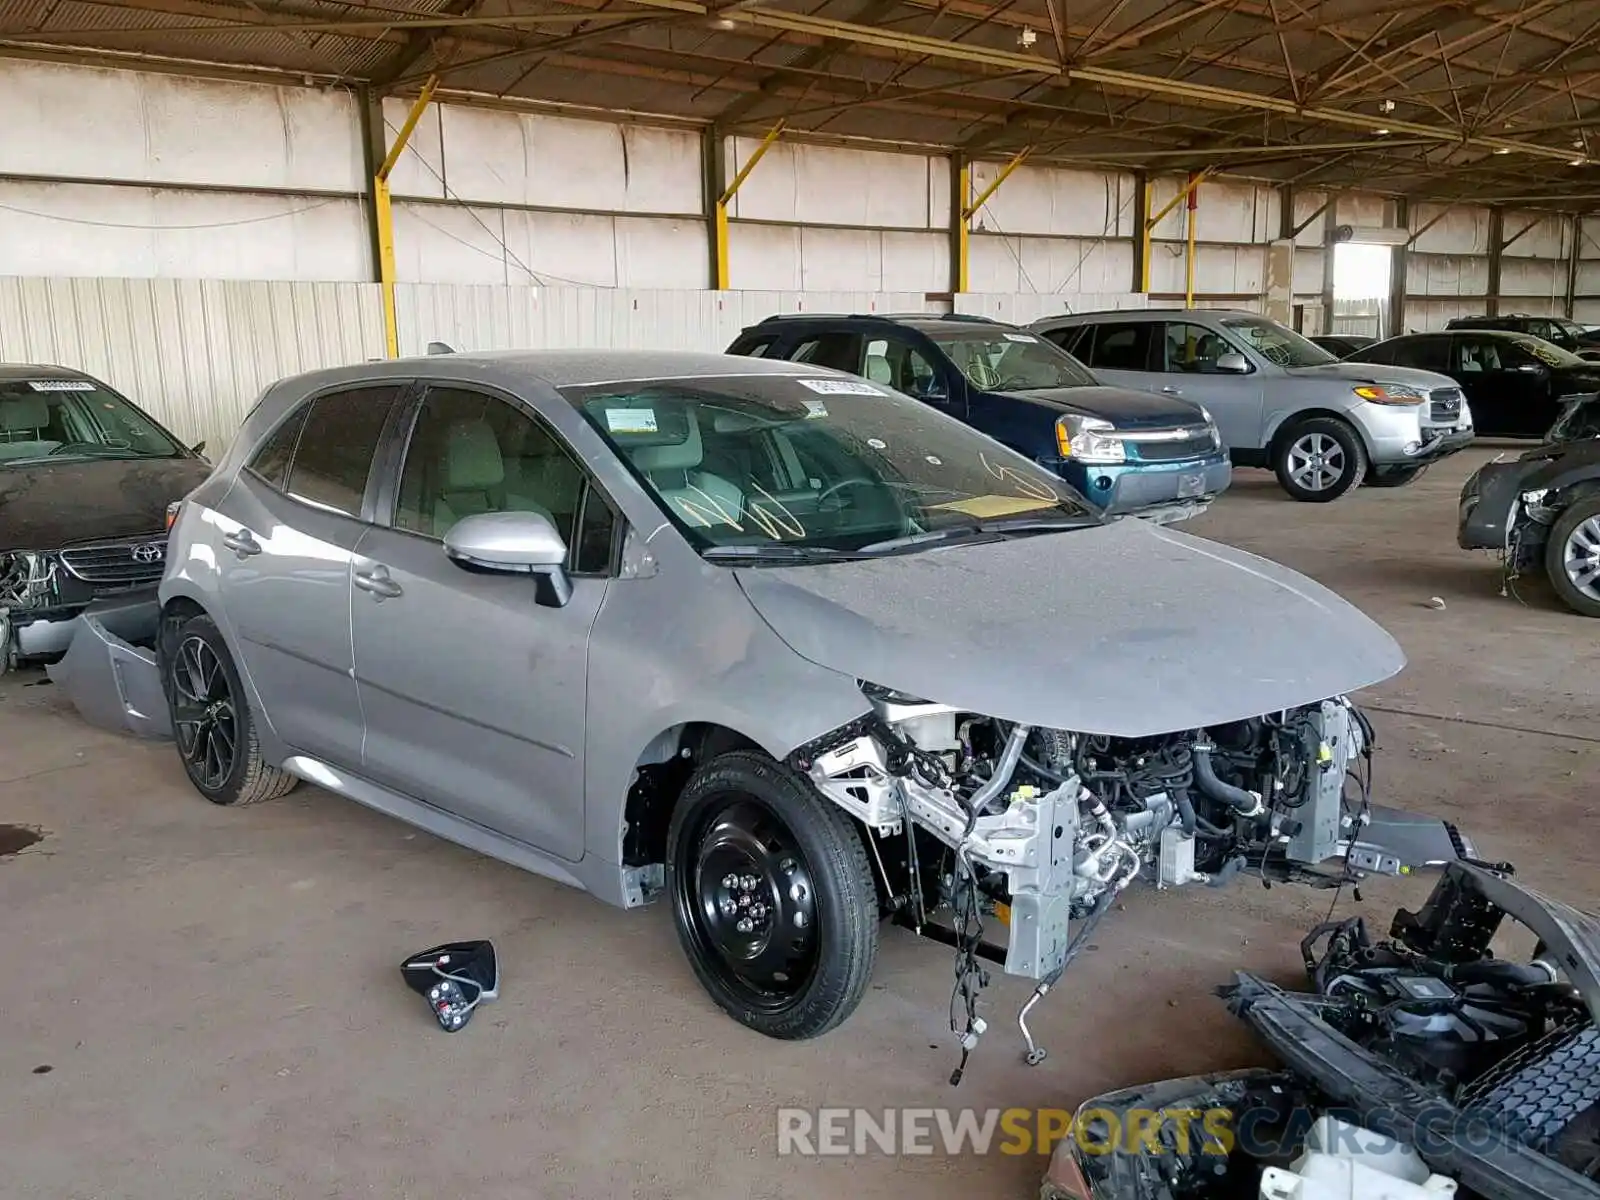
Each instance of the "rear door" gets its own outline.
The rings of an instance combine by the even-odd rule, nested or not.
[[[1074,355],[1091,368],[1096,377],[1104,384],[1154,392],[1160,391],[1164,383],[1155,355],[1155,336],[1160,328],[1158,323],[1150,321],[1109,321],[1095,323],[1092,345],[1084,338],[1075,343]]]
[[[363,772],[374,781],[518,841],[573,862],[584,853],[583,787],[589,636],[611,576],[618,517],[559,435],[523,401],[467,384],[430,384],[420,404],[385,511],[355,549],[351,608],[355,674],[367,727]],[[532,510],[550,519],[568,547],[572,597],[564,607],[540,606],[532,576],[472,571],[447,558],[441,540],[453,523],[470,514]]]
[[[243,663],[279,736],[292,748],[351,770],[360,766],[363,727],[353,670],[350,618],[351,568],[354,551],[366,530],[373,499],[373,458],[387,424],[396,418],[404,385],[387,382],[327,392],[302,405],[265,441],[218,506],[215,518],[221,540],[220,593]]]

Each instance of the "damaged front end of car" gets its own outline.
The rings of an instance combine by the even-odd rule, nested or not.
[[[888,909],[898,922],[955,948],[966,1024],[956,1030],[968,1052],[984,1029],[974,1001],[987,976],[977,960],[986,959],[1038,985],[1017,1018],[1030,1065],[1045,1059],[1025,1022],[1031,1007],[1057,983],[1121,891],[1139,880],[1163,889],[1193,884],[1220,886],[1242,874],[1327,888],[1373,873],[1398,875],[1472,856],[1472,846],[1449,824],[1373,806],[1370,795],[1373,729],[1358,708],[1342,697],[1244,720],[1150,737],[1113,737],[1011,723],[862,683],[873,711],[849,725],[796,750],[789,759],[821,792],[864,825]],[[986,916],[1009,931],[1003,949],[984,938]]]
[[[1319,1188],[1333,1176],[1359,1184],[1337,1194],[1436,1197],[1461,1192],[1488,1200],[1600,1200],[1600,920],[1514,883],[1507,872],[1464,862],[1449,865],[1422,909],[1398,912],[1387,940],[1374,941],[1359,918],[1319,926],[1301,943],[1311,993],[1292,993],[1245,972],[1223,993],[1231,1009],[1264,1039],[1284,1066],[1152,1084],[1096,1098],[1084,1106],[1070,1138],[1058,1144],[1042,1191],[1046,1200],[1223,1200],[1332,1194]],[[1518,928],[1533,947],[1525,960],[1508,956]],[[1341,1145],[1324,1145],[1329,1129],[1339,1132]]]

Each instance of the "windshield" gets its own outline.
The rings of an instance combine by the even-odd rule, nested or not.
[[[1223,319],[1223,325],[1246,342],[1266,360],[1276,365],[1289,368],[1318,366],[1338,361],[1336,357],[1289,328],[1265,318],[1239,317]]]
[[[1006,391],[1093,386],[1098,382],[1083,365],[1052,343],[1020,331],[941,331],[924,331],[974,386],[987,391]]]
[[[119,395],[88,379],[53,378],[0,381],[0,468],[43,459],[64,460],[96,458],[174,457],[183,452],[156,424]]]
[[[1543,339],[1530,336],[1515,338],[1515,346],[1549,366],[1561,367],[1577,365],[1586,365],[1584,360],[1575,354]]]
[[[845,553],[900,539],[978,534],[1004,521],[1097,523],[1079,495],[1044,469],[920,402],[871,382],[837,377],[758,375],[596,385],[563,389],[563,394],[609,443],[696,549],[717,557],[745,554]]]

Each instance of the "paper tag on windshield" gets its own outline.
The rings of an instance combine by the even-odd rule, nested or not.
[[[799,379],[795,382],[817,393],[828,395],[862,395],[881,396],[885,395],[882,389],[864,381],[840,379]]]
[[[605,413],[608,429],[615,433],[656,433],[658,429],[656,415],[653,409],[626,408],[606,408]]]
[[[35,380],[29,381],[30,388],[36,392],[95,391],[95,386],[92,382],[85,380],[63,379],[65,380]]]
[[[1037,338],[1031,335],[1009,332],[1004,334],[1005,339],[1012,342],[1025,343],[1033,343],[1037,341]]]
[[[802,402],[805,406],[807,419],[825,418],[828,414],[826,406],[822,401],[815,401],[807,400]]]

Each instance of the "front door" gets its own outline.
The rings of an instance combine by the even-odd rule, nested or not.
[[[351,770],[360,764],[363,729],[351,654],[350,587],[352,554],[366,528],[363,517],[372,462],[384,426],[403,389],[398,385],[352,388],[319,396],[295,413],[262,445],[217,509],[220,592],[243,667],[262,698],[266,714],[278,736],[293,749]]]
[[[1520,352],[1510,338],[1460,334],[1453,339],[1453,377],[1459,381],[1471,407],[1476,430],[1481,434],[1512,437],[1540,437],[1555,418],[1548,397],[1548,375],[1530,355]]]
[[[597,523],[611,524],[610,508],[554,432],[512,400],[463,386],[434,385],[424,394],[399,479],[392,524],[378,523],[360,541],[353,565],[352,622],[356,677],[367,729],[363,772],[376,782],[571,862],[581,858],[584,844],[583,791],[589,635],[608,586],[609,558],[586,563],[583,555],[609,547],[609,537],[596,535]],[[539,606],[533,577],[470,571],[446,557],[441,539],[452,524],[469,514],[529,510],[549,517],[573,553],[571,602],[560,608]]]
[[[1195,324],[1174,321],[1153,327],[1161,333],[1155,351],[1162,373],[1161,392],[1203,405],[1211,412],[1225,446],[1254,449],[1263,446],[1264,389],[1260,372],[1252,363],[1248,373],[1221,372],[1216,365],[1223,354],[1234,353],[1250,362],[1249,357],[1220,333]]]

